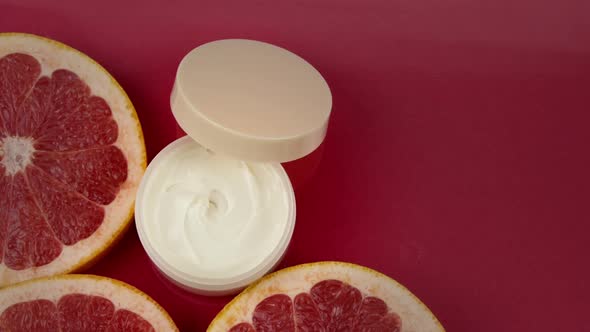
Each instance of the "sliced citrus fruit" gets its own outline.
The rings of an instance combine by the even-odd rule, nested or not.
[[[47,276],[73,271],[87,264],[104,252],[127,227],[132,218],[135,193],[146,164],[146,157],[141,127],[134,109],[126,94],[114,79],[102,67],[85,55],[61,43],[34,35],[15,33],[1,33],[0,41],[0,286],[36,277]]]
[[[127,284],[113,279],[91,275],[81,275],[72,274],[68,275],[35,279],[12,285],[0,290],[0,331],[138,331],[178,331],[173,321],[163,308],[147,295]]]
[[[439,332],[445,330],[428,308],[403,286],[383,274],[365,267],[348,263],[336,262],[318,262],[291,267],[271,274],[246,289],[224,308],[210,324],[208,331],[213,332],[221,331],[242,332],[277,331],[403,331]]]

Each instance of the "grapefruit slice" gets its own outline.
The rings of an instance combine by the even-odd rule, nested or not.
[[[403,286],[383,274],[365,267],[348,263],[336,262],[318,262],[287,268],[269,275],[246,289],[224,308],[211,323],[208,332],[228,331],[232,332],[291,331],[363,331],[442,332],[444,329],[428,308]]]
[[[91,262],[107,249],[127,227],[132,219],[135,192],[146,165],[146,158],[141,127],[134,109],[126,94],[114,79],[97,63],[78,51],[58,42],[34,35],[15,33],[0,33],[0,286],[37,277],[54,275],[74,271]]]
[[[16,284],[0,290],[0,331],[113,331],[178,331],[170,316],[153,300],[147,295],[127,284],[113,279],[91,275],[78,275],[73,274],[54,277],[42,278]]]

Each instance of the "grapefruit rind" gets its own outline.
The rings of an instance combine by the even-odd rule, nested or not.
[[[310,291],[311,287],[320,281],[328,279],[336,279],[347,283],[359,289],[363,294],[380,298],[396,313],[401,317],[402,325],[402,332],[418,331],[425,332],[445,332],[443,326],[426,306],[413,294],[406,288],[391,278],[379,272],[366,267],[350,263],[331,261],[308,263],[286,268],[268,275],[247,288],[224,307],[222,311],[216,316],[208,327],[207,332],[223,332],[227,331],[237,324],[243,322],[253,323],[251,322],[255,306],[270,295],[282,293],[294,298],[298,293]]]
[[[161,306],[145,293],[130,285],[114,279],[94,275],[71,274],[30,280],[8,286],[0,290],[0,314],[7,308],[17,303],[40,299],[50,300],[56,303],[62,296],[73,293],[97,296],[101,296],[112,301],[117,309],[126,309],[139,315],[150,323],[156,331],[178,331],[171,317]]]
[[[128,176],[114,201],[105,207],[105,217],[100,227],[89,237],[71,246],[64,246],[62,252],[55,260],[48,264],[23,270],[13,270],[0,263],[0,287],[30,279],[67,273],[76,272],[93,264],[123,235],[133,219],[135,195],[138,186],[147,164],[147,160],[142,129],[135,109],[127,94],[109,72],[89,56],[63,43],[44,37],[32,34],[15,32],[0,33],[0,58],[8,54],[22,52],[34,56],[41,64],[41,75],[50,75],[55,69],[66,69],[75,73],[90,87],[92,94],[101,97],[108,102],[119,129],[118,137],[114,145],[121,149],[127,159],[128,167]]]

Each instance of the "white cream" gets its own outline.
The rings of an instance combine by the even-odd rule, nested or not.
[[[210,280],[233,278],[251,271],[277,252],[278,248],[292,232],[290,217],[294,219],[293,192],[285,172],[278,164],[260,163],[249,163],[224,157],[207,150],[186,136],[172,144],[152,162],[144,180],[141,217],[141,226],[154,251],[169,265],[187,275]]]

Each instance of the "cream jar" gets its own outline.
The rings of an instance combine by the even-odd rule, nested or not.
[[[199,46],[184,57],[179,66],[171,96],[171,109],[178,123],[187,135],[173,142],[161,151],[149,164],[137,193],[135,211],[136,225],[141,243],[155,266],[172,282],[192,292],[211,295],[233,294],[272,270],[280,261],[288,247],[295,225],[296,208],[294,192],[289,178],[280,163],[298,159],[314,151],[325,137],[332,104],[330,91],[322,75],[303,59],[279,47],[257,41],[234,39],[216,41]]]

